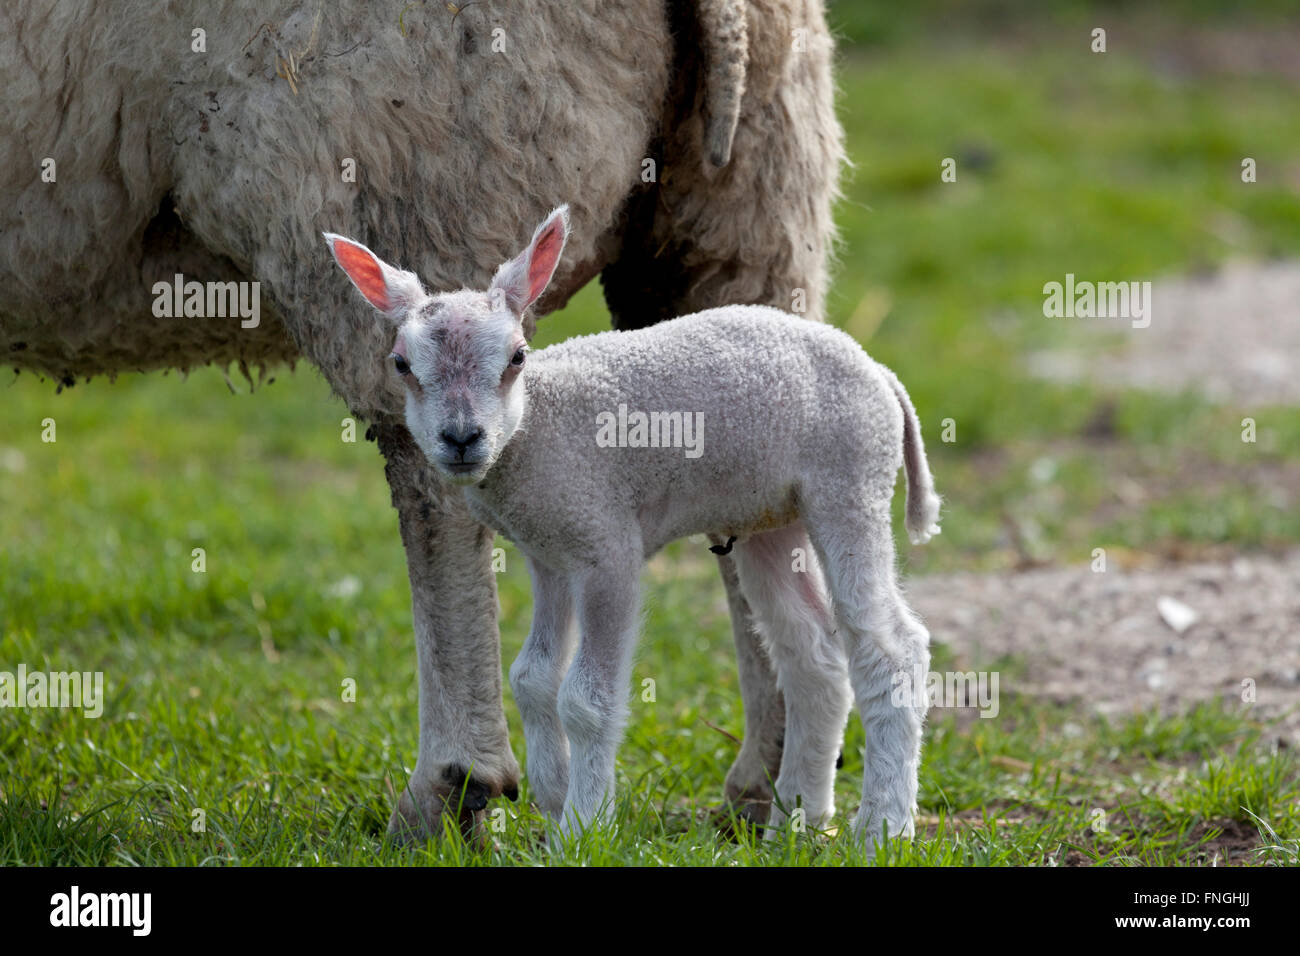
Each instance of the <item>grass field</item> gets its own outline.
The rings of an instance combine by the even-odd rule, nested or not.
[[[496,849],[475,850],[454,839],[410,852],[383,844],[384,823],[415,759],[416,693],[405,567],[376,447],[340,440],[346,409],[305,365],[253,393],[232,394],[217,370],[83,383],[61,393],[25,374],[0,388],[0,669],[104,671],[108,699],[98,720],[61,710],[0,711],[0,864],[355,864],[359,863],[844,864],[862,860],[845,836],[771,844],[727,840],[708,818],[736,745],[708,723],[739,734],[742,714],[723,594],[702,541],[678,542],[647,573],[645,632],[633,679],[654,678],[656,701],[635,697],[619,768],[619,826],[557,858],[540,848],[541,822],[521,804],[507,805]],[[1294,169],[1300,150],[1296,89],[1274,78],[1168,77],[1129,53],[1088,54],[1086,43],[1051,30],[1014,52],[992,45],[934,49],[922,41],[847,49],[840,68],[841,109],[853,162],[838,215],[843,239],[830,313],[907,383],[929,437],[931,463],[948,504],[943,536],[921,550],[899,541],[907,572],[1005,568],[1016,559],[999,517],[1014,503],[1039,527],[1046,560],[1082,563],[1099,540],[1144,553],[1280,549],[1300,542],[1300,515],[1258,501],[1247,478],[1257,462],[1300,462],[1300,418],[1293,409],[1216,407],[1197,399],[1044,384],[1024,372],[1027,350],[1069,340],[1070,328],[1041,314],[1042,284],[1067,273],[1134,280],[1206,268],[1230,258],[1300,255],[1300,193],[1280,174],[1241,183],[1240,157],[1254,156],[1261,170]],[[921,777],[922,835],[879,860],[911,864],[1300,862],[1300,778],[1295,757],[1246,711],[1216,703],[1104,721],[1082,707],[1052,706],[1013,692],[1017,661],[1005,661],[998,719],[931,711]],[[1083,436],[1101,415],[1109,451],[1140,456],[1160,480],[1144,502],[1101,517],[1114,462]],[[510,549],[499,583],[505,659],[519,650],[531,603],[523,561]],[[595,284],[543,325],[540,344],[608,325]],[[857,805],[863,731],[852,717],[836,791],[842,817]],[[1048,443],[1058,463],[1053,496],[1034,492],[1030,467]],[[1211,491],[1183,478],[1208,461],[1233,475]],[[1255,416],[1268,440],[1249,446],[1238,440],[1242,415]],[[958,182],[940,183],[939,162],[958,158]],[[516,710],[506,699],[517,756],[524,757]],[[956,442],[936,439],[943,418],[956,421]],[[41,442],[44,418],[57,420],[57,442]],[[193,548],[205,549],[206,573],[191,571]],[[936,669],[952,661],[936,634]],[[340,699],[347,678],[356,680],[356,702]]]

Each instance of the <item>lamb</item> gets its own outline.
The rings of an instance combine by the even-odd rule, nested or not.
[[[637,632],[639,573],[646,559],[672,540],[699,533],[733,538],[740,583],[785,696],[786,737],[768,835],[798,806],[810,827],[823,827],[833,814],[833,777],[851,700],[855,700],[868,735],[862,797],[853,832],[871,848],[876,836],[912,836],[924,701],[893,699],[900,674],[911,680],[929,670],[928,631],[906,605],[896,583],[890,504],[898,467],[907,468],[906,528],[916,544],[938,533],[938,507],[914,409],[899,380],[842,331],[762,306],[718,307],[637,331],[604,333],[570,340],[530,355],[523,330],[526,313],[550,282],[568,237],[568,211],[562,205],[538,227],[526,249],[498,269],[489,289],[428,295],[415,275],[390,266],[358,242],[325,234],[337,263],[395,333],[392,363],[405,388],[406,426],[429,463],[464,492],[471,515],[512,541],[527,559],[534,590],[533,627],[509,674],[525,727],[528,776],[536,802],[566,835],[608,818]],[[661,412],[659,441],[631,442],[611,423],[632,419],[626,409]],[[687,421],[696,426],[697,455],[684,440]],[[571,623],[576,618],[582,633],[575,654]]]

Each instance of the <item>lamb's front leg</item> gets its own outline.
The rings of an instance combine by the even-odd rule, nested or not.
[[[519,655],[510,668],[510,682],[523,722],[527,753],[526,759],[529,787],[534,800],[545,813],[557,821],[560,817],[568,788],[569,774],[569,745],[557,710],[558,694],[572,647],[572,587],[569,577],[543,568],[530,561],[528,566],[532,580],[534,608],[532,628]]]
[[[632,656],[636,640],[641,556],[639,544],[616,557],[612,556],[578,582],[577,595],[582,642],[560,690],[559,712],[571,746],[570,782],[560,827],[563,833],[577,832],[612,810],[615,786],[615,758],[627,717],[627,703]]]

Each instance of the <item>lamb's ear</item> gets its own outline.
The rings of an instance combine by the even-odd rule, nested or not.
[[[503,264],[498,270],[489,289],[489,294],[499,292],[504,295],[506,304],[516,315],[520,315],[540,297],[552,278],[569,234],[569,218],[567,205],[562,205],[553,211],[535,232],[527,248],[513,259]]]
[[[412,273],[394,268],[375,256],[366,246],[336,234],[323,233],[335,260],[370,304],[386,317],[396,320],[405,314],[424,294],[418,278]]]

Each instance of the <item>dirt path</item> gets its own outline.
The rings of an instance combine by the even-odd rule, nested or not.
[[[1122,319],[1062,319],[1070,323],[1071,343],[1059,349],[1030,356],[1031,371],[1054,380],[1087,381],[1169,392],[1197,389],[1214,401],[1248,407],[1264,404],[1300,404],[1300,262],[1251,263],[1237,261],[1211,274],[1166,279],[1153,283],[1150,327],[1136,329]]]
[[[1081,701],[1102,713],[1119,714],[1156,705],[1173,710],[1197,700],[1219,697],[1241,703],[1246,680],[1254,681],[1255,707],[1261,717],[1282,717],[1280,735],[1300,744],[1300,550],[1283,557],[1247,556],[1221,562],[1132,570],[1114,568],[1097,574],[1087,566],[990,575],[964,573],[918,577],[908,581],[909,600],[926,621],[935,643],[950,646],[962,671],[986,668],[1003,655],[1015,655],[1026,667],[1022,678],[1001,678],[1001,692],[1041,694],[1055,700]],[[1180,633],[1160,614],[1160,599],[1173,599],[1196,614],[1195,620]],[[1167,605],[1166,614],[1177,623],[1177,607]]]

